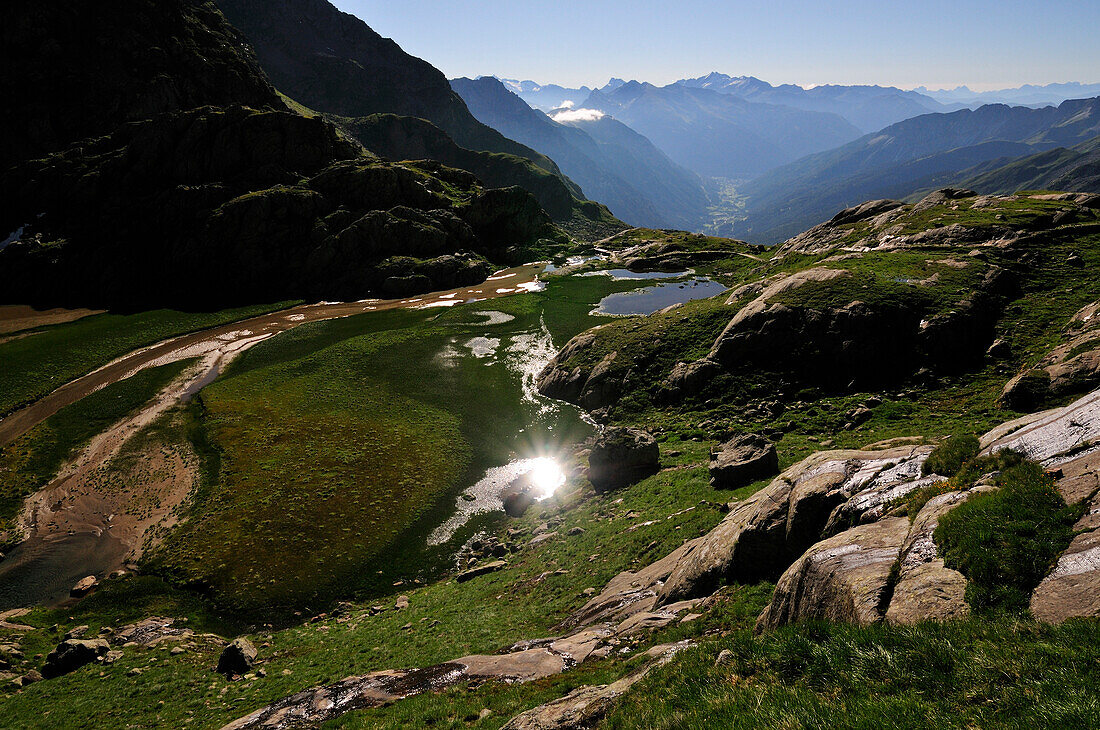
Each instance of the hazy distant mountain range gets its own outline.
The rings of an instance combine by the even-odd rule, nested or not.
[[[1100,96],[1100,83],[1085,84],[1078,82],[1044,84],[1043,86],[1025,85],[1014,88],[981,92],[976,92],[963,85],[950,90],[929,90],[919,86],[915,91],[943,103],[960,103],[971,107],[984,104],[999,103],[1035,106],[1056,105],[1066,100]]]
[[[838,146],[859,137],[860,130],[836,114],[798,109],[792,107],[752,102],[733,95],[675,84],[662,87],[631,81],[615,89],[593,91],[581,107],[601,111],[614,117],[648,138],[676,162],[702,175],[731,178],[756,175],[805,155]]]
[[[586,195],[607,205],[616,216],[633,225],[653,227],[699,228],[706,221],[708,198],[699,176],[675,164],[646,138],[613,118],[598,113],[579,113],[563,110],[553,118],[532,108],[495,77],[483,77],[476,80],[464,78],[451,80],[452,87],[461,96],[475,117],[503,134],[552,158],[570,178],[578,183]]]
[[[892,87],[823,85],[808,89],[792,84],[775,86],[752,76],[733,77],[716,72],[699,78],[682,80],[676,83],[687,87],[708,89],[751,101],[786,106],[810,111],[827,112],[840,116],[864,132],[874,131],[899,121],[926,113],[951,111],[961,108],[961,104],[947,105],[925,95]]]
[[[716,72],[662,86],[616,78],[598,89],[506,80],[501,83],[531,106],[578,125],[613,121],[643,136],[670,159],[704,178],[724,178],[725,195],[710,198],[740,201],[737,211],[714,207],[695,228],[772,244],[830,216],[838,209],[869,198],[910,196],[937,185],[960,184],[988,193],[1043,188],[1089,191],[1100,189],[1100,150],[1097,100],[1100,84],[1066,83],[975,93],[963,86],[953,90],[904,90],[896,87],[828,85],[805,88],[791,84],[775,85],[751,76],[733,76]],[[478,118],[558,161],[572,177],[581,177],[556,154],[498,119]],[[659,197],[649,177],[627,177],[643,198]],[[584,185],[585,191],[605,190]]]

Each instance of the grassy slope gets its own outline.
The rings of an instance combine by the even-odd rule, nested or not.
[[[182,312],[171,310],[156,310],[133,314],[105,314],[88,317],[71,323],[42,328],[31,335],[0,344],[0,416],[47,394],[61,385],[132,351],[172,337],[258,315],[286,307],[289,302],[212,312]]]
[[[131,377],[106,387],[61,410],[11,444],[0,448],[0,528],[7,529],[18,513],[24,498],[47,483],[57,472],[63,462],[100,432],[151,400],[159,391],[194,361],[186,360],[143,370]]]

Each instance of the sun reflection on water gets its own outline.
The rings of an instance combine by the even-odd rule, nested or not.
[[[533,464],[527,476],[533,490],[532,495],[537,501],[550,497],[566,481],[566,476],[556,459],[549,457],[540,457],[529,460]]]

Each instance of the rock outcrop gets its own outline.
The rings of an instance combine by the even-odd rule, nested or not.
[[[1094,302],[1080,309],[1071,319],[1062,336],[1062,343],[1055,347],[1036,365],[1018,374],[1007,383],[1002,392],[1002,401],[1010,408],[1021,411],[1031,411],[1040,408],[1049,401],[1066,396],[1086,392],[1100,384],[1100,315],[1100,302]]]
[[[1075,537],[1052,571],[1034,591],[1030,604],[1031,613],[1039,620],[1057,623],[1076,617],[1100,617],[1100,498],[1093,498],[1087,513],[1074,527],[1082,532]]]
[[[785,572],[778,582],[771,602],[761,615],[757,624],[757,628],[773,628],[799,620],[812,619],[868,624],[881,620],[885,603],[889,601],[890,574],[909,529],[909,521],[901,516],[853,528],[816,544]]]
[[[969,614],[969,607],[965,600],[966,578],[957,571],[946,567],[933,538],[940,517],[971,496],[990,488],[977,487],[967,492],[953,491],[934,497],[926,503],[914,519],[899,553],[896,580],[885,616],[886,621],[892,624],[913,624],[927,619],[945,620],[964,617]]]
[[[608,427],[598,435],[590,451],[588,477],[598,491],[605,491],[633,483],[657,471],[660,464],[660,456],[658,444],[652,435],[639,429],[620,427]]]

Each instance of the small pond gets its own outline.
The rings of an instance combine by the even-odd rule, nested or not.
[[[726,287],[720,283],[706,277],[695,277],[681,281],[666,282],[629,291],[611,294],[604,298],[592,312],[593,315],[611,315],[615,316],[648,315],[673,305],[714,296],[725,291]]]

